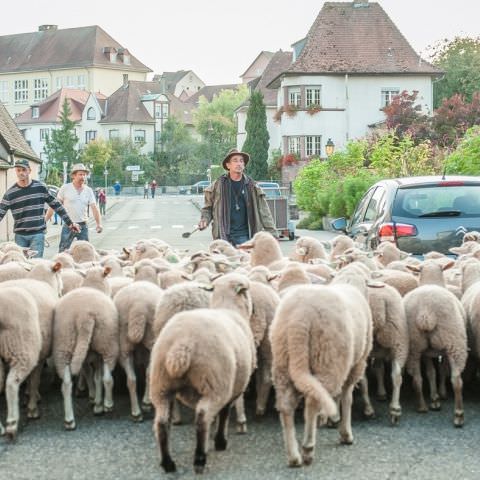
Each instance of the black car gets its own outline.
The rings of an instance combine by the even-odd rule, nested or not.
[[[344,218],[337,219],[332,222],[332,228],[345,232],[368,250],[374,250],[381,242],[388,241],[393,242],[403,251],[420,256],[432,250],[448,254],[450,248],[460,245],[466,232],[480,229],[480,177],[466,176],[428,176],[391,179],[379,181],[369,189],[359,202],[349,222]]]

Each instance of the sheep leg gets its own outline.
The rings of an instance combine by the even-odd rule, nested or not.
[[[23,372],[19,371],[14,367],[12,367],[9,372],[6,378],[5,392],[7,404],[7,411],[6,428],[5,433],[11,440],[15,440],[17,435],[19,418],[20,417],[19,404],[19,388],[21,383],[25,380],[26,376]]]
[[[376,376],[377,386],[377,394],[376,396],[378,401],[387,401],[387,395],[385,387],[384,376],[385,374],[384,363],[383,359],[375,359],[373,366],[374,371]]]
[[[100,367],[96,361],[94,369],[94,378],[93,378],[95,386],[94,410],[94,415],[100,415],[104,413],[103,402],[102,400],[103,398],[102,371]]]
[[[429,384],[430,394],[431,401],[429,406],[430,410],[436,411],[440,410],[441,406],[440,399],[438,394],[437,387],[436,369],[432,357],[426,357],[426,372]]]
[[[155,401],[155,409],[154,432],[161,459],[161,465],[166,473],[176,472],[176,466],[170,455],[169,448],[170,418],[171,400],[166,396],[162,396]]]
[[[89,402],[93,405],[95,401],[95,391],[94,374],[94,370],[89,362],[84,362],[84,363],[80,372],[79,378],[77,383],[80,383],[80,378],[82,383],[86,382],[88,391]]]
[[[0,359],[0,395],[3,391],[4,387],[5,376],[5,372],[3,362],[1,358]],[[0,435],[2,435],[2,437],[5,433],[5,429],[1,422],[0,423]]]
[[[454,425],[457,427],[462,427],[464,423],[464,418],[463,397],[462,393],[463,383],[460,371],[456,365],[450,360],[451,372],[451,380],[452,386],[454,393],[455,410],[454,411]]]
[[[125,357],[121,357],[119,361],[124,370],[126,374],[127,380],[127,386],[129,393],[131,405],[131,417],[134,422],[139,422],[143,421],[143,416],[139,404],[137,393],[137,385],[135,372],[133,362],[133,358],[131,354],[129,354]]]
[[[299,449],[298,443],[296,437],[295,425],[294,420],[294,409],[287,411],[280,411],[280,419],[282,426],[284,441],[287,455],[288,463],[289,467],[298,467],[302,466],[302,458],[300,454]]]
[[[446,386],[448,375],[448,366],[445,357],[442,357],[440,361],[439,362],[439,386],[438,384],[439,395],[441,399],[447,399],[447,391]]]
[[[103,365],[103,385],[105,393],[104,400],[104,412],[112,412],[114,404],[113,397],[113,389],[114,383],[111,371],[107,363],[104,360]]]
[[[265,362],[261,362],[257,370],[256,375],[256,390],[257,394],[256,405],[256,416],[263,416],[265,413],[269,394],[272,387],[271,369],[271,365],[269,365]]]
[[[318,409],[318,405],[309,398],[305,398],[304,420],[305,424],[304,429],[304,436],[302,448],[302,457],[304,465],[310,465],[313,461],[316,437]]]
[[[391,373],[393,389],[391,402],[389,408],[391,421],[392,425],[398,424],[401,415],[400,396],[400,391],[402,383],[402,375],[401,366],[395,358],[392,362],[392,371]]]
[[[180,409],[180,405],[176,397],[173,401],[172,412],[172,423],[175,425],[180,425],[182,422],[181,412]]]
[[[347,445],[353,444],[353,436],[351,428],[351,417],[352,399],[353,389],[354,385],[347,385],[342,389],[341,400],[341,418],[339,426],[340,443]]]
[[[363,412],[364,416],[368,419],[373,418],[375,414],[369,395],[368,379],[365,372],[359,382],[363,403],[364,401],[364,408]]]
[[[34,369],[30,375],[28,381],[28,392],[29,398],[27,406],[27,418],[33,419],[37,419],[41,416],[38,408],[38,403],[40,399],[39,388],[40,383],[40,379],[43,367],[43,362],[41,361]]]
[[[201,398],[197,405],[195,418],[196,432],[196,445],[194,457],[194,469],[196,473],[203,473],[205,469],[207,459],[208,443],[210,426],[214,417],[216,416],[218,412],[224,408],[224,406],[220,404],[214,405],[209,398]]]
[[[218,425],[216,434],[214,440],[215,450],[222,451],[226,450],[227,446],[228,421],[231,405],[229,404],[220,410],[218,417]]]
[[[150,396],[150,383],[149,379],[150,375],[150,369],[149,365],[146,369],[145,380],[145,389],[143,398],[142,403],[142,410],[145,412],[150,412],[152,409],[152,404]]]
[[[237,434],[243,434],[247,433],[247,427],[245,411],[243,394],[241,394],[234,403],[235,408],[236,412],[237,421],[236,430]]]
[[[64,428],[67,430],[74,430],[76,426],[74,415],[72,396],[72,390],[73,384],[71,375],[70,366],[66,364],[64,371],[63,379],[62,384],[62,392],[64,399]]]
[[[408,361],[408,370],[413,380],[413,387],[415,391],[417,398],[417,411],[421,413],[426,413],[428,409],[424,398],[423,391],[420,360],[420,356],[416,353],[411,352]]]

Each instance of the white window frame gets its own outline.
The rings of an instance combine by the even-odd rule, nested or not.
[[[144,129],[137,129],[135,130],[134,131],[134,142],[137,143],[146,143],[146,130]],[[139,136],[140,131],[141,132],[143,132],[144,133]]]
[[[47,98],[48,97],[49,87],[49,83],[48,78],[36,78],[38,79],[34,79],[34,102],[38,102],[43,100]]]
[[[46,141],[47,136],[50,136],[50,128],[40,128],[40,133],[39,131],[40,137],[40,141],[44,142],[45,141]]]
[[[96,139],[97,135],[97,131],[95,130],[90,130],[85,132],[85,143],[87,144]]]
[[[308,86],[310,87],[306,87],[305,93],[306,101],[306,107],[310,106],[311,105],[321,105],[321,86]]]
[[[288,90],[288,104],[297,106],[298,107],[302,106],[301,105],[301,88],[299,87],[289,87]]]
[[[321,154],[321,141],[322,137],[320,136],[306,136],[305,139],[305,143],[306,155],[307,157],[312,156],[320,156]]]
[[[96,120],[96,112],[94,108],[93,107],[89,107],[87,111],[87,120]]]
[[[9,102],[9,84],[8,80],[0,80],[0,102],[4,104],[8,104]]]
[[[298,136],[290,136],[289,138],[288,136],[287,147],[289,155],[291,153],[295,154],[299,156],[301,155],[301,144],[300,137]]]
[[[160,144],[161,142],[161,136],[162,132],[160,130],[156,130],[155,133],[155,142],[156,144]]]
[[[31,109],[31,115],[32,119],[38,119],[39,117],[39,107],[37,106],[32,106]]]
[[[22,80],[14,80],[14,104],[24,104],[28,103],[29,94],[28,87],[28,82],[27,78]]]
[[[77,78],[77,88],[80,89],[86,89],[86,76],[84,75],[78,75]]]
[[[384,108],[388,106],[391,102],[394,96],[399,95],[400,93],[400,88],[392,87],[385,87],[381,89],[381,108]]]
[[[119,129],[110,129],[109,132],[109,140],[119,138]]]

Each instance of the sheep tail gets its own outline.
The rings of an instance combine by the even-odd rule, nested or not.
[[[437,326],[436,316],[430,312],[425,312],[420,314],[416,318],[416,325],[419,330],[423,332],[430,332]]]
[[[70,367],[72,375],[76,375],[79,373],[88,352],[93,334],[95,323],[95,319],[93,314],[89,314],[86,318],[82,319],[81,324],[77,332],[76,344],[73,353]]]
[[[147,320],[146,316],[140,313],[130,318],[129,317],[127,335],[129,341],[134,344],[139,344],[142,340],[144,338]]]
[[[169,350],[166,356],[165,365],[167,371],[169,375],[173,378],[179,378],[185,374],[190,367],[192,354],[191,347],[190,345],[183,343],[175,343]]]
[[[335,417],[337,414],[337,405],[330,394],[316,377],[311,373],[310,366],[310,332],[306,327],[297,323],[288,328],[289,371],[289,374],[296,388],[306,397],[312,398],[320,405],[320,414],[330,417]]]

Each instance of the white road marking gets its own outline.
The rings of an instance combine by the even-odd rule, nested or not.
[[[119,227],[113,226],[108,226],[107,229],[111,230],[115,230]]]
[[[160,229],[163,227],[160,225],[154,225],[149,228],[153,229]]]
[[[185,227],[182,225],[172,225],[171,229],[172,228],[177,229],[182,229]]]
[[[132,226],[128,226],[129,231],[130,230],[135,229],[137,229],[141,227],[134,225],[130,225]]]

